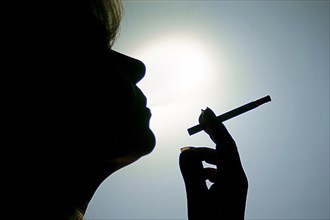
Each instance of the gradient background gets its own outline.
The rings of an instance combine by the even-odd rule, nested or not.
[[[147,67],[146,77],[138,84],[148,98],[148,105],[153,113],[151,125],[157,138],[156,149],[149,155],[109,177],[98,189],[87,211],[86,219],[183,219],[187,218],[185,190],[178,164],[179,149],[184,146],[214,146],[206,134],[202,132],[190,137],[186,129],[196,124],[201,109],[209,107],[218,114],[222,113],[266,95],[272,96],[272,101],[254,110],[239,116],[224,123],[236,141],[240,152],[242,162],[249,180],[249,188],[245,219],[329,219],[329,5],[329,1],[208,1],[204,0],[196,1],[124,0],[125,14],[122,22],[121,33],[114,48],[119,51],[144,61]]]

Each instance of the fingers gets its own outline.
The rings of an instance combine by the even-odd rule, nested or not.
[[[207,201],[209,201],[209,194],[208,190],[205,179],[215,179],[215,174],[209,169],[204,169],[202,162],[204,158],[210,161],[214,162],[214,157],[215,151],[211,149],[210,150],[197,148],[183,148],[179,159],[179,163],[181,172],[184,180],[186,191],[188,211],[188,219],[205,219],[209,209]]]
[[[202,162],[199,155],[197,151],[193,149],[186,149],[181,152],[179,160],[180,169],[184,180],[186,191],[188,211],[188,219],[195,219],[193,218],[199,219],[197,218],[203,219],[203,213],[206,207],[203,207],[203,201],[207,201],[207,196],[208,190],[205,181],[203,177],[203,167]]]
[[[188,219],[217,219],[220,214],[225,217],[220,219],[243,219],[248,184],[246,176],[242,166],[235,142],[223,123],[219,120],[211,109],[207,108],[200,116],[199,120],[205,131],[216,144],[216,149],[204,148],[187,148],[180,154],[180,167],[185,183],[188,202]],[[203,161],[216,165],[217,169],[211,168],[204,168],[202,163]],[[214,183],[208,191],[206,184],[206,178]],[[232,212],[234,207],[235,213]],[[204,215],[208,215],[208,218]]]
[[[209,168],[204,168],[204,175],[205,179],[209,180],[210,182],[215,183],[216,179],[216,177],[217,169],[208,167]]]
[[[206,133],[208,133],[211,138],[216,144],[216,152],[218,160],[216,164],[219,172],[218,171],[217,176],[226,174],[226,176],[231,176],[236,178],[245,176],[243,168],[241,164],[240,157],[234,140],[226,128],[220,120],[219,120],[211,109],[208,108],[201,113],[199,120],[203,126]],[[216,178],[220,180],[220,177]]]
[[[217,160],[216,151],[217,150],[205,147],[185,147],[181,148],[181,150],[182,152],[186,150],[194,150],[199,155],[199,159],[208,163],[215,165],[217,164]]]
[[[181,150],[182,152],[188,150],[194,150],[198,155],[200,162],[204,161],[209,164],[216,165],[217,163],[217,159],[216,150],[210,148],[202,147],[197,147],[199,148],[193,147],[183,147],[185,148],[181,148]],[[216,170],[216,169],[208,167],[204,168],[203,169],[203,174],[201,174],[204,178],[204,180],[208,180],[211,182],[215,182]]]
[[[205,132],[209,134],[212,140],[217,144],[223,144],[232,146],[235,145],[234,139],[233,139],[228,131],[221,121],[217,118],[215,114],[210,108],[206,108],[202,113],[199,118],[199,122],[203,125]]]

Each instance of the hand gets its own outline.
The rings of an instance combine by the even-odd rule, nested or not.
[[[188,220],[198,219],[203,220],[215,219],[222,220],[243,220],[244,218],[248,186],[248,181],[242,166],[235,142],[225,127],[216,117],[212,110],[208,108],[199,116],[200,123],[204,126],[204,130],[210,137],[216,145],[216,149],[201,147],[190,147],[182,148],[182,152],[180,155],[179,162],[185,185],[187,198],[188,212]],[[216,169],[203,167],[203,161],[210,164],[216,165]],[[213,183],[210,188],[207,187],[206,179]]]

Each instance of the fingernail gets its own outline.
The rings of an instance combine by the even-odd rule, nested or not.
[[[189,150],[195,150],[195,148],[193,147],[184,147],[180,148],[180,151],[183,152]]]
[[[204,110],[209,113],[213,113],[213,111],[208,107]]]
[[[205,110],[203,115],[204,119],[208,120],[212,120],[213,118],[214,113],[213,113],[211,109],[207,107]]]

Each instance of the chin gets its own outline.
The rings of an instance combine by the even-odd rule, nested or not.
[[[137,145],[133,147],[138,151],[137,153],[142,156],[148,155],[149,154],[154,150],[156,143],[156,139],[154,134],[150,129],[149,131],[142,135],[138,137],[137,144]]]

